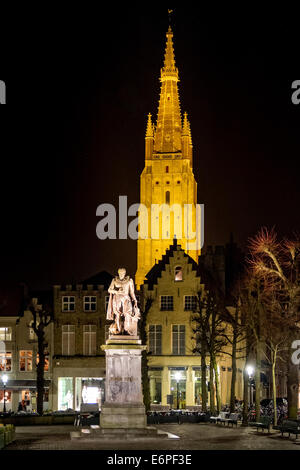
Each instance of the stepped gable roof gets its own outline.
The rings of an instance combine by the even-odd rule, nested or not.
[[[145,284],[147,284],[149,290],[153,290],[154,285],[157,284],[158,278],[160,278],[162,271],[164,271],[166,267],[170,261],[170,257],[174,257],[174,252],[182,252],[184,256],[188,261],[188,263],[192,264],[192,268],[197,271],[198,266],[194,259],[189,256],[181,247],[181,245],[177,245],[177,241],[178,240],[174,239],[173,244],[167,249],[165,254],[163,255],[161,260],[151,268],[151,270],[147,273],[146,278]]]

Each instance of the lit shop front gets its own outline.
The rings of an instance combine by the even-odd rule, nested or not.
[[[5,392],[5,399],[4,396],[4,392],[3,387],[0,391],[0,411],[3,411],[5,400],[5,406],[7,411],[11,411],[15,412],[20,411],[36,411],[36,380],[20,380],[10,379],[7,384]],[[45,411],[50,408],[49,398],[49,394],[50,380],[45,380],[44,399],[43,407]]]
[[[105,399],[105,379],[102,377],[97,378],[79,377],[58,377],[58,410],[66,410],[70,409],[80,410],[81,403],[93,404],[97,403],[100,410],[101,406]]]

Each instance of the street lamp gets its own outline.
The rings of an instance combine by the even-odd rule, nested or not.
[[[4,388],[4,399],[3,412],[6,413],[6,385],[8,380],[8,376],[7,375],[3,375],[2,378],[2,380]]]
[[[180,372],[176,372],[175,374],[175,378],[177,386],[177,409],[179,409],[179,382],[181,378],[181,374]]]
[[[253,404],[253,389],[252,382],[254,371],[254,367],[250,365],[247,365],[246,368],[247,374],[248,372],[250,387],[250,406],[254,405]]]

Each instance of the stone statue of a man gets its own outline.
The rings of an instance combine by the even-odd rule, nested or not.
[[[113,335],[122,335],[126,333],[130,335],[137,335],[137,324],[140,317],[140,312],[137,304],[137,300],[135,296],[133,280],[128,276],[126,276],[126,268],[118,268],[118,275],[112,281],[108,290],[110,296],[107,311],[107,320],[114,320],[109,329],[109,333]]]

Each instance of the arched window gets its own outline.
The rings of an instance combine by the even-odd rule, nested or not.
[[[170,191],[166,191],[165,198],[165,200],[166,204],[170,204]]]
[[[181,266],[177,266],[175,269],[175,281],[182,281],[183,279],[182,267]]]

